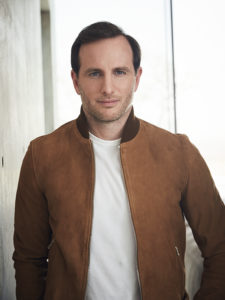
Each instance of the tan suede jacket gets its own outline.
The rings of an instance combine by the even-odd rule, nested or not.
[[[138,257],[137,257],[142,300],[175,300],[188,299],[185,289],[185,274],[184,265],[185,237],[184,214],[188,221],[204,258],[204,270],[200,289],[194,300],[225,300],[225,208],[215,187],[209,171],[198,151],[185,136],[173,134],[134,117],[133,110],[124,128],[121,144],[121,159],[133,222],[136,234]],[[83,111],[78,119],[64,125],[52,133],[38,138],[31,142],[22,165],[17,194],[15,214],[15,232],[14,236],[15,250],[13,257],[15,263],[17,287],[16,291],[18,300],[82,300],[85,296],[89,259],[89,252],[92,223],[93,195],[95,176],[95,167],[93,150],[91,142],[88,138],[87,125]]]

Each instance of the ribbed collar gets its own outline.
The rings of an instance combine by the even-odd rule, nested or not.
[[[121,142],[122,143],[126,142],[134,138],[138,132],[140,125],[139,119],[135,117],[133,107],[126,122],[124,127],[122,135]],[[82,106],[81,107],[80,114],[77,119],[76,121],[78,130],[84,138],[89,139],[89,132],[88,123],[84,112]]]

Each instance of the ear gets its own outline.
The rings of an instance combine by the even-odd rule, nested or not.
[[[139,85],[141,74],[142,76],[142,69],[140,66],[138,69],[135,78],[136,76],[135,81],[135,86],[134,91],[136,91]]]
[[[75,70],[71,70],[71,76],[73,83],[75,89],[78,95],[80,95],[80,91],[79,87],[77,74],[73,71]]]

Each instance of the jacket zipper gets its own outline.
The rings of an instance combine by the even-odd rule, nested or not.
[[[179,250],[177,246],[175,246],[175,251],[176,249],[177,256],[180,256]]]
[[[90,249],[91,233],[92,229],[93,211],[93,199],[94,195],[95,177],[95,168],[94,157],[94,153],[92,143],[90,140],[91,155],[92,157],[92,167],[93,177],[91,191],[91,198],[90,196],[91,202],[90,215],[90,219],[88,233],[88,244],[87,248],[88,254],[87,252],[88,258],[85,268],[86,268],[85,273],[84,279],[85,281],[83,285],[84,287],[83,295],[83,299],[85,299],[86,295],[87,283],[88,277],[88,273],[90,261]]]
[[[138,245],[137,241],[136,230],[133,216],[134,214],[132,206],[130,199],[130,197],[127,186],[127,182],[126,175],[123,164],[122,153],[122,145],[120,145],[120,152],[121,164],[123,172],[124,179],[127,193],[128,199],[131,215],[135,237],[136,242],[137,256],[137,275],[140,291],[140,296],[141,300],[143,300],[142,291],[142,286],[140,276],[139,267],[138,250]]]

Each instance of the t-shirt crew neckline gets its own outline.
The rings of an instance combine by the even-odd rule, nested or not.
[[[89,134],[90,139],[93,143],[100,144],[106,146],[119,146],[121,141],[121,138],[114,140],[105,140],[97,137],[93,134],[90,131]]]

